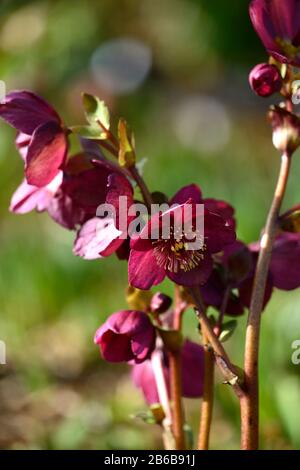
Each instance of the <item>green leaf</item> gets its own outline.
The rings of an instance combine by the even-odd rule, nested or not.
[[[103,132],[100,127],[84,125],[83,126],[77,125],[79,126],[74,126],[69,129],[74,133],[79,135],[87,139],[98,140],[103,140],[107,139],[107,134],[104,130]]]
[[[104,102],[97,97],[89,94],[84,93],[82,96],[84,109],[85,109],[85,114],[88,122],[93,126],[97,124],[101,123],[104,128],[108,130],[110,127],[110,117],[108,109]]]
[[[124,119],[120,119],[118,126],[118,135],[120,144],[119,155],[119,163],[121,167],[131,168],[134,165],[136,160],[135,155],[135,147],[134,136],[130,131],[126,122]]]
[[[222,331],[219,338],[221,342],[224,342],[228,340],[233,334],[237,326],[237,322],[236,320],[232,320],[225,323],[224,324],[222,328]]]

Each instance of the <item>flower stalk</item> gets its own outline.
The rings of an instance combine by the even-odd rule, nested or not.
[[[213,351],[205,334],[203,334],[204,356],[204,379],[203,396],[201,406],[200,424],[198,440],[198,450],[209,450],[209,444],[210,432],[212,420],[214,399],[214,364],[215,360]]]
[[[287,184],[291,163],[291,156],[286,153],[282,155],[280,171],[272,203],[268,215],[265,229],[260,242],[260,251],[255,276],[249,313],[246,332],[244,364],[245,380],[245,393],[241,400],[241,448],[244,450],[254,450],[258,448],[259,444],[259,401],[258,378],[259,346],[260,335],[261,315],[265,290],[274,242],[277,230],[277,224],[279,215]]]

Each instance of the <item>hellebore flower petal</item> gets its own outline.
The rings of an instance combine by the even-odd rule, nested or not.
[[[236,237],[235,232],[233,227],[228,224],[225,219],[216,213],[211,212],[206,210],[204,217],[204,223],[205,243],[210,253],[216,253],[222,250],[226,245],[230,245],[235,241]]]
[[[190,398],[194,398],[202,396],[203,392],[204,376],[204,350],[202,346],[188,340],[186,340],[182,348],[181,356],[182,366],[182,392],[184,397]]]
[[[152,249],[144,251],[138,251],[134,249],[131,249],[129,260],[128,269],[129,283],[133,286],[140,289],[144,290],[148,290],[151,286],[156,285],[162,282],[166,275],[165,270],[157,264],[157,261]]]
[[[64,184],[64,192],[71,197],[74,202],[84,209],[89,210],[95,217],[98,206],[106,201],[108,177],[110,173],[106,168],[96,167],[78,173],[67,178]]]
[[[140,364],[137,364],[132,367],[132,380],[136,387],[142,390],[144,397],[146,401],[149,405],[154,404],[160,402],[156,384],[155,378],[151,361],[147,360]],[[168,370],[165,364],[163,370],[166,382],[168,382]]]
[[[80,256],[85,259],[90,260],[101,258],[103,252],[108,249],[112,242],[116,240],[123,233],[116,229],[113,219],[101,219],[97,217],[94,217],[83,224],[83,225],[78,233],[74,244],[73,253],[78,256]],[[118,243],[114,251],[123,243],[123,240],[118,240]]]
[[[291,234],[285,233],[277,238],[275,242],[271,260],[270,269],[274,286],[282,290],[292,290],[300,287],[300,238],[299,234]]]
[[[53,121],[39,126],[33,134],[26,157],[26,165],[25,172],[26,178],[29,184],[39,187],[46,186],[59,172],[65,161],[67,153],[68,145],[65,134],[57,123]]]
[[[186,340],[183,345],[181,352],[182,374],[181,378],[182,382],[182,393],[185,398],[197,398],[203,395],[204,371],[204,350],[202,346],[187,340]],[[132,379],[137,388],[141,389],[147,403],[152,404],[160,402],[153,367],[151,360],[146,360],[142,364],[134,365],[132,369]],[[168,393],[170,392],[170,381],[169,366],[166,354],[164,357],[162,367]]]
[[[172,198],[170,202],[170,205],[175,204],[183,204],[190,200],[194,203],[198,204],[199,203],[200,205],[202,198],[202,193],[200,187],[195,184],[191,184],[180,189]]]
[[[15,142],[17,149],[18,150],[23,161],[26,161],[26,157],[28,149],[29,143],[30,145],[31,136],[20,132],[18,132],[16,138]]]
[[[163,272],[176,283],[188,286],[203,284],[208,278],[212,270],[212,263],[211,254],[220,251],[227,245],[235,241],[235,231],[219,214],[204,210],[204,234],[201,234],[201,226],[199,218],[203,214],[198,214],[196,205],[189,200],[184,204],[178,205],[162,213],[156,213],[143,229],[139,237],[131,241],[132,254],[129,259],[129,276],[131,284],[135,287],[148,290],[152,285],[157,284],[164,278]]]
[[[243,281],[239,287],[238,288],[239,293],[239,297],[243,305],[248,308],[250,307],[252,291],[253,287],[254,277],[254,273],[252,276]],[[263,309],[265,308],[271,298],[273,291],[273,283],[271,278],[269,274],[267,280],[266,287],[263,304]]]
[[[34,186],[29,185],[25,179],[14,193],[12,197],[10,207],[10,211],[15,213],[22,214],[29,212],[35,209],[39,212],[41,212],[47,209],[51,200],[61,184],[63,175],[61,171],[47,186],[42,188],[38,188]]]
[[[97,331],[95,335],[95,343],[99,345],[103,358],[111,362],[132,361],[135,363],[139,363],[149,358],[153,350],[155,341],[155,330],[148,317],[144,312],[128,310],[129,311],[120,311],[111,315],[107,320]]]
[[[300,0],[252,0],[249,8],[250,16],[253,26],[265,47],[270,55],[280,62],[285,63],[289,63],[298,66],[300,65],[300,52],[299,48],[300,40]]]
[[[101,343],[98,343],[100,347],[102,355],[105,360],[109,362],[129,362],[132,358],[132,353],[130,345],[130,342],[126,336],[119,335],[114,333],[110,330],[101,332]]]
[[[211,198],[202,199],[205,206],[205,208],[211,212],[215,213],[222,217],[227,223],[230,227],[235,228],[236,224],[235,220],[234,215],[235,212],[233,207],[231,205],[224,201]]]
[[[204,253],[204,255],[200,262],[195,268],[185,271],[183,269],[179,269],[177,272],[167,271],[167,275],[172,281],[176,283],[187,287],[191,287],[199,285],[200,286],[204,284],[208,279],[211,273],[213,268],[213,263],[212,258],[208,253],[208,255]]]
[[[57,192],[51,199],[48,204],[47,209],[48,213],[53,220],[60,225],[65,228],[72,230],[76,229],[79,225],[83,224],[87,219],[87,215],[85,211],[80,207],[64,192],[63,187],[61,187]]]
[[[42,125],[50,121],[53,121],[60,125],[61,121],[60,118],[53,108],[45,101],[34,93],[27,91],[13,91],[8,94],[0,104],[0,116],[12,126],[21,132],[30,135],[32,135],[35,130]]]

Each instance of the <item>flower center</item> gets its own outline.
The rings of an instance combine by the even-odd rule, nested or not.
[[[196,268],[204,257],[204,252],[206,249],[205,243],[200,250],[193,250],[189,248],[189,243],[183,238],[180,239],[176,239],[160,240],[153,242],[154,252],[158,265],[166,270],[177,273],[180,269],[186,272]]]

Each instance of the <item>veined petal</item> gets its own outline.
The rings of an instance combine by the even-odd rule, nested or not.
[[[68,145],[66,137],[58,123],[52,121],[42,125],[36,129],[32,137],[28,150],[26,158],[26,166],[25,173],[28,183],[38,187],[45,186],[52,181],[59,172],[65,161],[67,152]]]
[[[155,256],[152,249],[145,251],[140,251],[133,249],[131,249],[129,260],[128,269],[129,283],[133,286],[140,289],[147,290],[152,286],[161,283],[165,277],[165,273],[164,269],[158,266]]]

